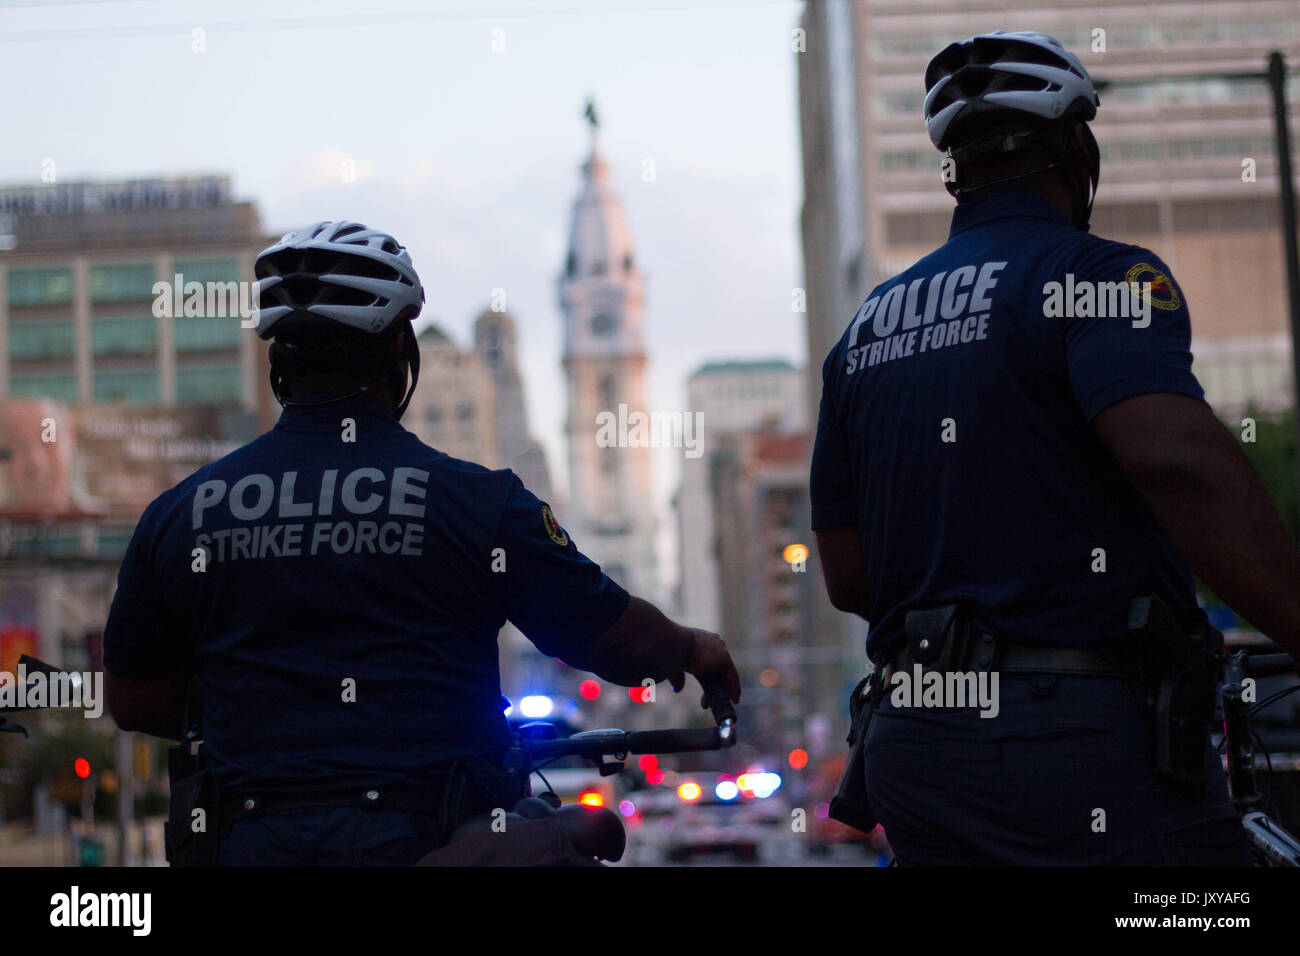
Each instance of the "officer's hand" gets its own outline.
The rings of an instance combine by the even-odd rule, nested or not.
[[[684,664],[685,672],[693,675],[697,678],[715,674],[721,676],[729,698],[735,703],[739,702],[741,695],[741,684],[737,670],[721,637],[715,633],[696,628],[684,628],[692,637],[692,648]],[[679,674],[670,679],[674,690],[680,692],[685,684],[684,674]],[[702,694],[701,707],[708,709]]]

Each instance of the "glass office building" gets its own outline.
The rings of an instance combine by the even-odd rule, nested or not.
[[[254,256],[268,242],[253,204],[231,199],[228,177],[199,177],[111,183],[44,184],[0,189],[0,399],[47,398],[70,404],[125,403],[168,407],[210,405],[243,408],[268,425],[271,411],[265,386],[264,349],[252,329],[242,328],[238,305],[247,298]],[[216,309],[209,293],[204,309],[184,309],[184,298],[192,282],[217,291]],[[182,296],[170,294],[179,275]]]

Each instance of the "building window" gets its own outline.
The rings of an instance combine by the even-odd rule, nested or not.
[[[600,380],[599,391],[600,408],[608,410],[613,409],[616,403],[616,381],[614,375],[606,375]]]
[[[159,400],[158,375],[154,369],[138,371],[114,371],[96,372],[94,376],[94,397],[96,401],[112,402],[116,401],[140,404],[156,404]]]
[[[914,116],[922,115],[924,96],[921,92],[901,91],[887,91],[877,95],[875,102],[877,112],[883,116],[897,116],[901,115]]]
[[[177,401],[181,404],[230,404],[239,402],[243,393],[241,367],[235,366],[177,366]]]
[[[900,172],[936,170],[941,168],[941,155],[934,150],[913,150],[911,151],[891,151],[882,153],[881,158],[882,169],[886,172]]]
[[[16,398],[49,398],[68,403],[76,402],[79,398],[76,373],[70,372],[12,373],[9,386],[10,396]]]
[[[91,302],[131,301],[150,300],[154,298],[155,268],[152,262],[92,266],[89,271],[89,291]]]
[[[7,299],[10,306],[65,304],[73,302],[73,272],[71,268],[10,269],[7,276]]]
[[[152,315],[143,316],[95,317],[91,325],[92,348],[94,355],[129,354],[151,353],[156,348],[156,321]]]
[[[602,312],[596,315],[592,321],[592,331],[595,336],[606,336],[612,333],[615,329],[617,324],[615,319],[610,313]]]
[[[75,329],[70,319],[40,321],[10,321],[9,326],[9,351],[11,360],[46,359],[72,356],[75,351]]]
[[[175,332],[174,336],[175,346],[178,351],[199,351],[234,348],[238,347],[241,328],[241,319],[237,315],[228,317],[218,316],[183,316],[175,318],[174,323]]]
[[[181,276],[184,283],[195,282],[199,283],[240,281],[238,261],[232,258],[206,258],[204,259],[174,260],[173,271]]]

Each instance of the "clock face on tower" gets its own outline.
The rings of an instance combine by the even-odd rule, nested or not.
[[[608,335],[613,333],[617,326],[617,320],[609,313],[601,312],[594,316],[591,326],[593,334],[600,336]]]

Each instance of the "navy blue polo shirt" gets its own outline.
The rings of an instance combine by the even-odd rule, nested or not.
[[[1090,425],[1097,415],[1115,402],[1144,393],[1176,393],[1203,401],[1203,392],[1192,373],[1188,308],[1165,263],[1146,249],[1103,239],[1075,228],[1055,205],[1031,194],[1002,191],[958,204],[948,240],[942,247],[872,291],[824,363],[822,400],[811,474],[812,524],[815,530],[857,525],[861,534],[873,650],[900,637],[906,610],[964,600],[978,625],[1010,639],[1037,644],[1084,646],[1124,636],[1129,601],[1156,592],[1190,623],[1198,613],[1190,571]]]
[[[623,613],[630,596],[578,550],[551,512],[508,470],[492,470],[447,456],[423,443],[365,396],[326,406],[286,408],[273,430],[191,476],[150,504],[136,528],[121,569],[104,637],[106,669],[127,678],[154,679],[198,668],[205,740],[222,787],[294,791],[434,782],[441,764],[463,752],[498,758],[509,740],[501,702],[497,633],[508,618],[547,655],[563,658],[579,651]]]

